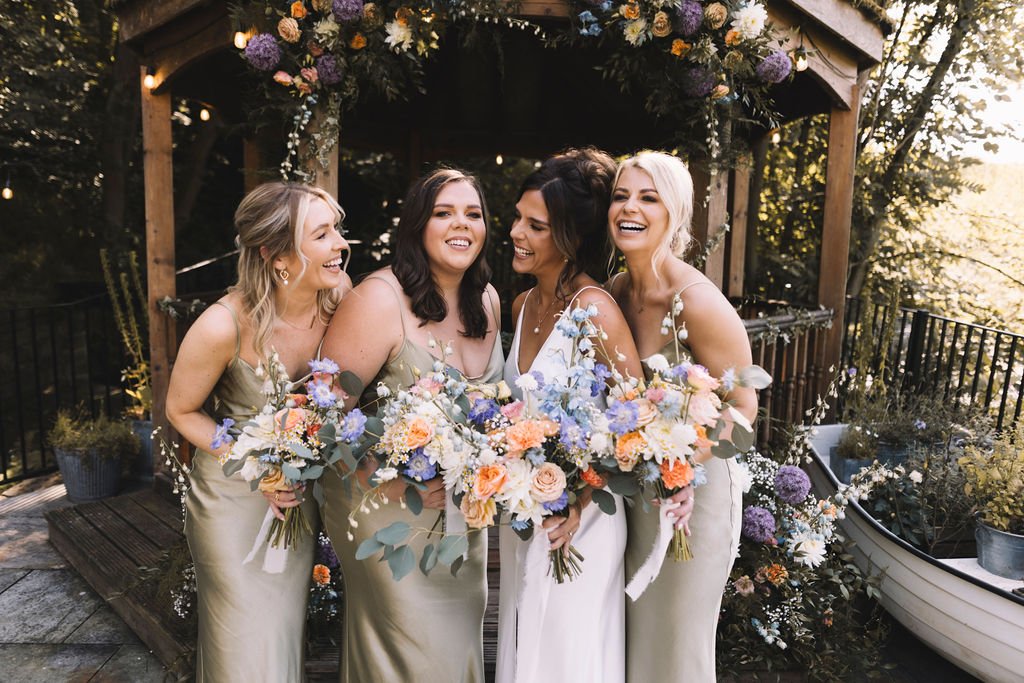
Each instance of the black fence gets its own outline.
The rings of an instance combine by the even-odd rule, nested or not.
[[[998,431],[1008,427],[1020,418],[1024,401],[1024,335],[938,316],[923,310],[912,310],[888,304],[849,299],[847,303],[842,363],[844,368],[855,367],[859,359],[866,360],[871,372],[882,370],[882,378],[888,386],[897,386],[907,392],[941,394],[945,400],[986,407],[995,420]]]
[[[121,414],[129,402],[121,387],[121,373],[125,360],[107,296],[101,295],[69,303],[39,307],[0,310],[0,410],[0,485],[55,470],[56,464],[46,436],[59,409],[77,409],[93,417],[102,413],[112,417]]]

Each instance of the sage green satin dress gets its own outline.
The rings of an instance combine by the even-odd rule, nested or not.
[[[677,682],[686,683],[712,683],[716,681],[715,650],[717,623],[723,595],[738,547],[742,512],[742,486],[735,459],[713,458],[705,464],[708,483],[694,490],[695,506],[689,524],[691,534],[687,540],[694,559],[680,563],[667,556],[658,576],[636,602],[626,599],[627,683]],[[627,507],[626,577],[628,581],[642,565],[652,548],[659,525],[658,510],[652,506],[647,512],[638,504]],[[691,358],[684,346],[678,355],[671,340],[660,352],[672,364]]]
[[[356,517],[360,526],[351,529],[347,517],[363,497],[353,477],[344,483],[336,471],[329,470],[322,479],[326,503],[320,508],[324,526],[342,564],[345,602],[340,680],[344,683],[483,683],[482,628],[487,596],[486,574],[487,534],[470,534],[468,557],[454,578],[444,565],[439,565],[426,577],[417,567],[400,581],[395,581],[386,562],[378,562],[378,555],[359,562],[354,555],[360,543],[391,523],[402,520],[414,527],[432,527],[441,513],[425,508],[418,517],[394,501]],[[382,382],[393,390],[410,386],[417,378],[431,373],[435,358],[427,349],[406,340],[397,356],[385,365],[370,386]],[[502,378],[504,360],[498,337],[484,373],[477,381],[496,382]],[[410,544],[419,559],[426,539],[422,535]],[[355,540],[346,538],[350,530]]]
[[[212,683],[290,683],[304,680],[305,621],[318,521],[317,506],[310,495],[302,506],[314,532],[290,551],[284,573],[272,574],[262,571],[266,543],[251,562],[243,564],[254,543],[268,509],[266,499],[239,476],[226,477],[216,456],[198,448],[194,454],[190,488],[186,498],[185,533],[195,566],[197,590],[198,639],[196,657],[196,681]],[[263,381],[237,353],[217,383],[205,409],[218,422],[229,416],[240,424],[256,414],[266,400],[261,391]]]

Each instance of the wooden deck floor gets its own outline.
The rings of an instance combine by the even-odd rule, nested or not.
[[[139,581],[141,568],[158,566],[166,550],[182,540],[180,508],[152,490],[144,490],[92,503],[85,503],[47,513],[50,540],[53,545],[169,669],[179,675],[191,675],[194,650],[193,636],[187,624],[173,613],[169,596],[154,596],[154,585]],[[484,625],[484,652],[487,680],[493,680],[497,646],[498,549],[496,533],[491,535],[488,568],[489,595]],[[333,643],[312,643],[307,658],[307,673],[311,683],[337,681],[339,651]]]

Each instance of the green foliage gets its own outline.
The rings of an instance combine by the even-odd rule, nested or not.
[[[147,299],[142,283],[137,255],[134,251],[127,254],[127,271],[121,270],[116,283],[110,255],[105,248],[100,253],[101,264],[109,298],[113,309],[115,322],[130,363],[122,372],[122,382],[127,384],[126,394],[132,399],[133,406],[127,410],[135,419],[147,419],[152,411],[152,397],[148,357],[149,345],[147,335],[149,321]]]
[[[47,436],[49,444],[54,448],[85,458],[94,451],[102,458],[114,458],[125,460],[134,456],[140,448],[139,440],[127,423],[119,420],[111,420],[103,415],[94,419],[62,410],[57,416],[54,424]]]
[[[1005,433],[995,441],[992,451],[975,445],[968,446],[965,455],[958,461],[966,476],[965,491],[980,512],[982,520],[987,524],[1001,531],[1024,535],[1024,421],[1018,423],[1015,431]]]

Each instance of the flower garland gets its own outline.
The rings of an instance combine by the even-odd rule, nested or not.
[[[763,0],[729,0],[707,3],[696,0],[569,0],[570,21],[556,35],[549,35],[541,26],[514,16],[519,3],[497,0],[297,0],[248,0],[233,8],[237,45],[249,66],[266,75],[261,82],[268,98],[292,110],[292,123],[281,173],[285,177],[304,176],[299,160],[318,159],[322,163],[337,140],[341,111],[355,107],[368,87],[395,101],[423,88],[423,65],[437,52],[449,26],[490,25],[532,32],[545,46],[566,43],[580,50],[597,46],[609,54],[601,71],[624,91],[638,90],[644,96],[647,113],[667,119],[681,131],[699,121],[704,127],[703,141],[688,144],[715,161],[729,155],[732,121],[749,114],[770,128],[778,126],[767,91],[790,76],[793,63],[769,24]],[[680,132],[679,145],[686,146],[693,136]],[[312,118],[317,118],[316,130],[308,132]]]

